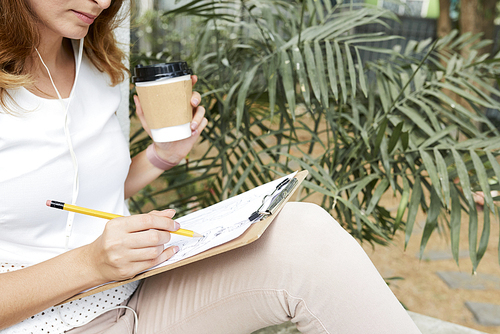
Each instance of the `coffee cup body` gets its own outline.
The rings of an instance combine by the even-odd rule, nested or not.
[[[146,67],[136,68],[136,75],[134,78],[136,89],[147,124],[151,131],[152,139],[156,142],[170,142],[188,138],[191,134],[190,124],[192,120],[192,108],[190,102],[192,94],[192,88],[191,73],[190,69],[171,73],[166,73],[164,67],[171,64],[159,64]],[[145,71],[150,71],[145,75],[141,76]],[[150,74],[152,68],[154,76]],[[154,72],[163,72],[158,74]]]

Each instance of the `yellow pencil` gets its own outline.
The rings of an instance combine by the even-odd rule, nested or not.
[[[124,217],[120,215],[114,214],[96,210],[81,207],[56,201],[47,200],[46,205],[50,207],[82,214],[110,220],[115,218]],[[190,230],[182,229],[182,228],[176,231],[169,231],[172,233],[188,237],[203,237],[203,235]]]

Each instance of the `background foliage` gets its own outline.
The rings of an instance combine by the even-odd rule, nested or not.
[[[254,0],[240,1],[221,0],[217,1],[184,1],[172,10],[158,8],[138,18],[137,27],[141,40],[150,40],[149,51],[135,50],[131,64],[176,60],[181,58],[188,61],[200,79],[196,87],[202,94],[209,124],[203,135],[203,143],[206,153],[164,173],[165,185],[147,188],[132,200],[134,210],[141,211],[148,202],[157,207],[175,206],[179,211],[186,212],[215,203],[297,169],[307,169],[310,173],[299,200],[320,196],[320,202],[352,235],[361,240],[383,244],[392,238],[398,229],[404,229],[407,244],[419,209],[428,215],[421,239],[422,252],[431,234],[438,229],[450,234],[452,253],[458,263],[458,243],[461,224],[468,224],[470,257],[475,271],[489,243],[490,220],[498,216],[491,190],[499,190],[500,165],[497,161],[500,145],[499,130],[483,115],[486,109],[500,109],[500,93],[493,85],[500,80],[500,55],[479,54],[477,50],[491,41],[479,41],[477,35],[452,33],[436,41],[408,42],[405,49],[379,49],[369,45],[373,42],[401,38],[380,33],[355,34],[355,28],[371,23],[385,24],[382,19],[398,19],[390,12],[364,4],[305,1]],[[475,190],[485,193],[485,222],[479,222],[473,196]],[[392,213],[379,200],[388,192],[401,198],[397,211]],[[132,137],[132,154],[144,149],[149,140],[138,130]],[[376,61],[364,63],[360,55],[363,50],[375,51],[385,56]],[[460,221],[463,210],[468,213],[469,222]],[[459,51],[464,48],[471,50],[465,59]]]

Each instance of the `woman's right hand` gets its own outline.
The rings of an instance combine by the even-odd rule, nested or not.
[[[123,280],[133,277],[139,273],[169,259],[178,251],[178,247],[169,247],[164,249],[164,245],[171,240],[170,231],[175,231],[180,228],[179,224],[172,219],[176,211],[170,209],[162,211],[155,211],[145,214],[116,218],[108,222],[102,235],[92,243],[88,245],[91,265],[98,281],[106,282]]]
[[[171,218],[176,214],[174,210],[160,211],[154,211],[147,214],[116,218],[108,222],[103,233],[92,243],[63,253],[48,260],[26,268],[0,274],[0,331],[75,295],[84,290],[112,281],[118,281],[130,278],[168,259],[176,253],[176,248],[172,247],[164,248],[164,244],[170,241],[170,231],[176,231],[180,226]],[[36,299],[31,297],[36,290]]]

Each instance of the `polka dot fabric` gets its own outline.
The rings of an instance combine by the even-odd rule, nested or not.
[[[49,308],[15,325],[4,330],[0,330],[1,334],[21,334],[31,333],[36,334],[40,333],[55,334],[61,334],[75,327],[82,326],[113,307],[122,303],[129,298],[138,286],[139,281],[135,281],[112,289],[100,292],[90,296],[67,303],[62,305]],[[24,268],[24,265],[0,264],[0,273],[3,273]]]

